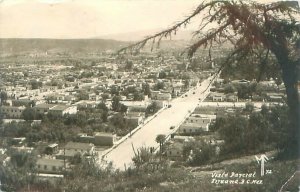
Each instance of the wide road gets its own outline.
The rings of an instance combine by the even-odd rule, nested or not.
[[[192,112],[199,102],[203,100],[207,96],[209,88],[206,92],[204,92],[208,86],[210,79],[207,79],[201,83],[201,86],[194,88],[187,93],[183,96],[170,101],[171,107],[164,110],[160,113],[152,120],[146,124],[140,129],[110,152],[104,157],[104,160],[113,162],[113,166],[117,169],[124,170],[126,165],[127,168],[132,165],[132,157],[134,157],[133,145],[136,150],[144,146],[147,147],[153,147],[157,148],[158,144],[155,140],[157,135],[162,134],[168,135],[175,131],[169,128],[172,126],[177,126],[182,123],[187,116]]]

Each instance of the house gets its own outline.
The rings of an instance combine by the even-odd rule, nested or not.
[[[172,99],[172,97],[170,93],[168,92],[162,92],[158,94],[156,98],[158,100],[164,100],[168,101]]]
[[[48,113],[50,109],[51,109],[56,105],[54,104],[48,104],[45,103],[37,105],[34,107],[35,112],[40,115],[43,115]]]
[[[169,106],[169,102],[168,101],[158,100],[156,100],[152,102],[156,102],[154,103],[160,108],[167,108]]]
[[[20,119],[22,116],[22,114],[25,109],[25,106],[13,107],[15,106],[1,106],[0,109],[0,114],[1,114],[5,117],[3,118],[7,118]]]
[[[116,140],[116,135],[112,134],[112,133],[96,132],[94,136],[94,144],[98,146],[112,146]]]
[[[128,106],[128,111],[131,112],[141,112],[145,113],[147,109],[147,104],[143,105],[139,105],[133,106]]]
[[[85,108],[89,109],[96,108],[96,107],[98,103],[99,102],[86,100],[81,100],[74,104],[75,106],[76,104],[77,108]]]
[[[49,114],[56,116],[60,116],[61,117],[67,114],[76,114],[77,112],[77,106],[63,105],[57,105],[55,106],[50,109],[49,110]]]
[[[167,101],[171,100],[172,96],[170,92],[166,91],[151,91],[151,99],[156,100],[167,100]]]
[[[196,115],[188,117],[182,125],[180,125],[179,130],[179,132],[184,133],[198,133],[204,131],[209,131],[209,126],[212,120],[213,119],[207,116]]]
[[[135,127],[143,123],[144,117],[145,117],[145,113],[139,112],[128,112],[124,118],[128,124],[135,126]]]
[[[151,99],[157,99],[158,95],[160,94],[160,91],[151,91]]]
[[[226,95],[226,101],[231,102],[238,102],[238,98],[237,93],[230,93]]]
[[[181,85],[173,85],[172,94],[172,96],[176,97],[179,96],[182,90],[183,84],[179,84]]]
[[[53,154],[58,153],[58,144],[54,143],[53,144],[49,144],[45,149],[45,153],[48,154]]]
[[[167,147],[166,152],[166,154],[170,159],[177,160],[181,158],[182,158],[183,154],[183,143],[177,142],[175,142],[171,144]]]
[[[66,166],[67,166],[64,160],[54,159],[39,158],[38,160],[37,158],[36,167],[38,172],[43,173],[56,173],[54,174],[60,173],[65,170]]]
[[[65,99],[65,95],[61,94],[53,93],[53,94],[46,96],[46,100],[50,103],[63,103],[61,102]]]
[[[95,153],[95,149],[94,144],[83,143],[75,142],[69,142],[65,145],[64,149],[65,153],[70,153],[74,154],[79,153],[82,155],[84,154],[91,155]]]
[[[209,116],[199,115],[195,115],[188,117],[185,121],[185,123],[194,123],[198,124],[206,130],[204,131],[208,131],[208,126],[211,122],[212,118],[208,117]]]
[[[211,96],[213,101],[217,102],[221,102],[225,100],[226,99],[226,95],[222,93],[213,93]]]
[[[181,133],[188,133],[186,134],[198,133],[202,131],[205,131],[209,128],[204,127],[206,128],[204,128],[200,125],[196,123],[185,123],[181,125],[180,126],[178,130]]]

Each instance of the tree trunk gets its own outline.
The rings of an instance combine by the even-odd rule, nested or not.
[[[289,109],[290,125],[288,130],[290,138],[288,138],[288,145],[290,145],[286,147],[291,147],[299,153],[300,145],[299,147],[300,141],[299,143],[300,133],[300,122],[299,124],[300,119],[299,96],[297,86],[299,74],[297,67],[297,63],[289,61],[290,60],[279,60],[282,70],[282,74],[283,80],[286,90],[287,98],[287,102]]]

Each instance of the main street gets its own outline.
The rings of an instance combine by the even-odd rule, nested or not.
[[[200,86],[194,88],[187,93],[180,97],[170,101],[171,107],[166,109],[161,112],[153,119],[136,132],[130,137],[117,146],[107,154],[105,155],[104,160],[113,162],[113,166],[117,169],[124,170],[126,165],[127,168],[132,165],[132,157],[134,157],[134,152],[132,146],[137,150],[142,147],[153,147],[157,148],[159,144],[155,140],[157,135],[162,134],[166,135],[170,135],[174,130],[169,128],[172,126],[177,126],[182,123],[187,116],[192,112],[199,102],[203,100],[207,96],[210,79],[206,79],[208,80],[203,81]]]

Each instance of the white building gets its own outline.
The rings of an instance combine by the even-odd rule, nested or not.
[[[50,109],[49,110],[49,114],[51,114],[55,116],[61,116],[61,117],[67,114],[76,114],[77,112],[77,106],[63,105],[57,105],[55,106]]]
[[[43,173],[60,173],[64,170],[65,166],[64,160],[54,159],[39,158],[36,163],[36,167],[38,172]]]

